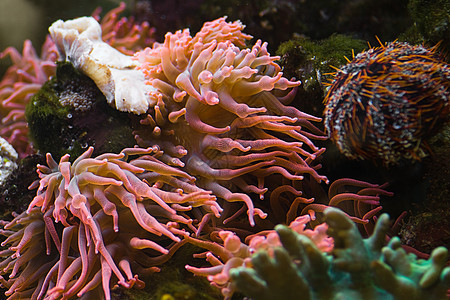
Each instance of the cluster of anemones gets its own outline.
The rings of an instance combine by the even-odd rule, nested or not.
[[[254,208],[249,194],[255,193],[262,199],[267,189],[264,183],[270,175],[277,174],[289,180],[302,180],[307,173],[317,181],[328,181],[324,176],[320,176],[312,166],[312,161],[324,151],[316,147],[310,139],[321,138],[320,131],[309,122],[321,120],[301,112],[293,107],[286,106],[293,98],[298,81],[290,81],[282,77],[281,69],[274,61],[280,58],[267,53],[267,44],[257,41],[251,49],[243,48],[249,36],[242,33],[243,25],[239,22],[227,23],[224,17],[208,23],[192,38],[187,29],[173,33],[167,33],[164,41],[135,54],[149,85],[156,89],[149,94],[155,104],[140,122],[143,126],[136,129],[136,139],[140,146],[158,145],[166,154],[165,163],[181,166],[191,175],[197,176],[197,184],[229,202],[244,202],[247,207],[249,219],[253,225],[253,214],[263,215]],[[303,149],[303,143],[309,147],[310,151]],[[289,88],[294,88],[289,92],[285,92]]]
[[[221,260],[213,260],[216,267],[211,280],[221,286],[228,295],[232,292],[227,271],[237,263],[244,264],[253,248],[279,246],[273,232],[264,237],[253,238],[250,248],[230,232],[219,230],[223,223],[243,222],[239,215],[247,212],[251,226],[267,216],[262,209],[255,207],[254,200],[269,195],[269,207],[275,219],[271,225],[294,220],[303,206],[301,214],[309,213],[292,223],[304,234],[304,225],[327,206],[337,206],[344,201],[351,200],[356,221],[365,224],[379,211],[379,194],[387,194],[380,186],[352,180],[340,180],[331,186],[328,200],[313,204],[314,198],[306,199],[306,190],[328,178],[317,173],[319,166],[313,161],[325,151],[315,146],[312,140],[326,138],[310,121],[321,121],[288,105],[293,99],[299,82],[283,78],[281,68],[275,62],[279,57],[269,55],[266,43],[258,41],[250,48],[244,48],[250,36],[242,33],[243,25],[239,22],[228,23],[221,18],[207,23],[193,38],[187,30],[167,34],[164,42],[136,53],[135,60],[139,65],[137,73],[145,75],[150,90],[147,113],[135,117],[139,121],[134,124],[136,141],[142,148],[126,148],[119,154],[103,154],[91,159],[92,147],[71,163],[67,154],[58,163],[47,153],[47,166],[38,166],[39,179],[32,186],[38,190],[27,211],[6,224],[2,234],[6,236],[2,275],[10,274],[8,280],[2,277],[1,284],[9,289],[7,295],[59,298],[82,296],[90,290],[102,291],[106,299],[110,298],[110,283],[116,283],[127,288],[144,285],[136,276],[164,260],[186,241],[202,244],[199,239],[191,238],[178,226],[183,226],[199,235],[205,231],[218,231],[224,247],[212,242],[205,243],[215,249]],[[103,38],[116,46],[130,46],[144,41],[131,21],[116,18],[123,5],[105,17],[102,26],[119,33],[110,35],[104,29]],[[357,187],[352,193],[342,193],[338,187],[349,186]],[[243,257],[240,248],[245,248],[246,253]],[[292,194],[285,198],[281,193]],[[131,71],[128,65],[123,71]]]
[[[178,169],[165,165],[158,160],[159,152],[154,148],[147,149],[133,148],[125,149],[119,154],[103,154],[91,159],[92,147],[71,163],[67,154],[58,163],[54,161],[51,155],[47,153],[47,166],[38,165],[39,180],[32,184],[31,188],[39,188],[26,213],[22,214],[6,225],[2,234],[9,237],[2,245],[9,245],[8,249],[2,254],[9,257],[1,263],[5,265],[0,275],[9,274],[10,280],[3,280],[3,285],[9,288],[7,295],[31,289],[34,294],[47,295],[56,298],[80,295],[102,283],[105,298],[109,298],[111,279],[116,278],[119,285],[129,288],[138,280],[133,274],[131,265],[137,264],[137,274],[163,260],[156,257],[155,253],[169,254],[169,250],[160,245],[155,241],[171,239],[175,245],[180,244],[180,238],[175,236],[181,232],[177,227],[181,224],[192,227],[192,221],[185,213],[197,207],[218,213],[222,210],[211,193],[195,186],[193,177]],[[52,243],[60,254],[56,256],[46,257],[42,249],[47,245],[47,255],[50,255]],[[29,271],[39,273],[40,277],[25,280]],[[137,250],[146,248],[151,250],[137,254]],[[60,227],[55,226],[55,222],[62,223]],[[22,274],[18,278],[14,278],[18,273]],[[130,156],[138,157],[130,160]],[[45,260],[45,267],[41,269]]]

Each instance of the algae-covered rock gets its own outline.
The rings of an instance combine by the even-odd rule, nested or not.
[[[450,1],[446,0],[410,0],[408,7],[409,11],[414,22],[414,26],[410,31],[410,35],[414,33],[423,37],[423,42],[425,42],[433,45],[440,42],[444,52],[448,53],[450,49]]]
[[[294,77],[302,82],[298,90],[298,98],[301,99],[301,107],[303,111],[315,115],[321,115],[324,107],[322,103],[325,93],[326,83],[330,82],[332,78],[332,73],[343,64],[347,63],[346,57],[351,58],[353,53],[357,53],[368,47],[367,42],[344,35],[334,34],[328,38],[318,41],[313,41],[306,38],[293,39],[281,44],[277,51],[277,55],[281,56],[280,63],[283,67],[284,76],[288,78]]]
[[[42,155],[34,154],[35,155],[30,155],[18,161],[17,166],[9,175],[0,186],[0,214],[5,214],[6,218],[4,219],[10,218],[11,211],[20,212],[25,210],[35,195],[35,192],[28,189],[32,182],[38,179],[38,176],[36,170],[36,164],[45,164],[45,159]]]
[[[129,119],[127,113],[120,112],[108,106],[104,97],[91,79],[75,70],[71,64],[67,63],[58,64],[56,76],[42,86],[41,90],[32,98],[26,109],[26,117],[29,125],[30,135],[35,147],[43,153],[51,152],[54,157],[59,157],[68,152],[72,157],[76,157],[90,146],[95,146],[96,154],[107,152],[119,153],[123,148],[133,146],[135,143],[129,123]]]

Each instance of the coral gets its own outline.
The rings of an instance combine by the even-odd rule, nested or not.
[[[434,48],[428,49],[422,46],[413,46],[406,43],[394,42],[373,48],[359,54],[345,66],[338,70],[325,99],[326,107],[324,112],[326,129],[330,137],[344,155],[354,159],[368,159],[388,165],[397,164],[406,160],[419,160],[426,156],[427,148],[423,140],[430,136],[436,129],[443,119],[447,118],[449,112],[450,86],[450,67],[442,61]]]
[[[325,212],[328,234],[334,241],[334,247],[330,254],[321,251],[311,239],[292,230],[283,225],[279,225],[275,228],[283,247],[275,248],[272,252],[260,251],[251,257],[251,267],[246,266],[230,269],[231,282],[237,290],[254,299],[273,299],[277,298],[288,299],[444,299],[450,284],[450,267],[445,267],[448,251],[444,246],[436,248],[428,260],[417,259],[414,255],[408,254],[402,249],[398,238],[392,238],[386,246],[385,235],[389,227],[389,217],[383,214],[379,219],[373,235],[366,239],[362,238],[354,223],[339,210],[334,208],[328,208]]]
[[[33,152],[33,149],[27,139],[28,129],[25,117],[25,107],[32,97],[41,87],[55,71],[56,66],[54,62],[57,56],[56,50],[53,43],[49,37],[42,47],[41,56],[38,56],[30,41],[25,40],[22,55],[14,48],[10,47],[0,53],[0,59],[10,55],[13,65],[7,70],[0,83],[0,114],[1,120],[0,131],[0,135],[6,139],[16,150],[21,158]]]
[[[266,43],[259,41],[250,49],[240,49],[250,37],[242,33],[243,25],[238,22],[227,23],[224,17],[207,23],[193,38],[187,29],[167,34],[163,44],[155,43],[153,48],[147,48],[135,55],[140,64],[138,68],[145,73],[148,84],[158,90],[150,95],[156,105],[150,108],[146,118],[140,120],[141,126],[136,129],[136,139],[141,148],[156,144],[166,155],[167,164],[178,165],[197,178],[197,184],[204,189],[210,190],[218,197],[230,202],[244,202],[247,207],[250,223],[254,224],[253,215],[265,216],[254,208],[248,193],[256,193],[261,199],[267,190],[264,185],[270,175],[277,174],[290,180],[302,180],[306,173],[318,181],[327,181],[326,177],[319,175],[311,164],[325,150],[317,148],[310,139],[324,139],[319,130],[309,122],[321,119],[305,114],[291,106],[285,106],[294,98],[295,88],[288,93],[283,91],[301,83],[284,79],[280,68],[274,61],[280,57],[269,56]],[[303,143],[309,146],[311,153],[302,148]]]
[[[151,270],[159,262],[165,262],[182,243],[177,235],[185,233],[177,228],[181,223],[191,227],[192,220],[180,214],[200,206],[209,211],[221,211],[210,191],[201,190],[193,184],[194,178],[184,172],[161,163],[157,158],[160,153],[154,148],[145,149],[133,148],[125,149],[119,154],[106,153],[94,158],[90,157],[93,151],[92,147],[71,163],[67,154],[58,163],[47,153],[47,165],[38,165],[39,180],[35,181],[29,188],[38,188],[36,195],[25,212],[5,225],[5,230],[16,229],[1,232],[9,238],[2,245],[10,245],[4,254],[2,275],[9,274],[11,279],[2,283],[8,288],[7,296],[26,290],[32,293],[57,298],[83,294],[101,283],[105,296],[108,300],[112,275],[122,287],[131,288],[134,284],[143,285],[137,278],[140,271]],[[60,256],[44,266],[40,261],[46,258],[55,246]],[[47,255],[41,254],[33,245],[46,249]],[[29,271],[37,276],[24,281]],[[173,240],[169,250],[164,247],[168,244],[168,240]],[[137,274],[133,276],[132,269],[137,270]],[[149,248],[148,252],[136,251]],[[161,258],[153,253],[162,253]],[[163,242],[164,246],[159,245],[158,241]],[[18,280],[13,278],[19,273]],[[40,236],[41,241],[33,236]]]
[[[197,268],[189,265],[185,268],[196,275],[207,276],[211,284],[221,289],[222,293],[226,299],[230,299],[235,291],[235,286],[231,283],[230,276],[230,270],[241,266],[248,267],[252,266],[250,258],[256,252],[262,250],[266,251],[272,256],[276,248],[281,246],[279,238],[274,230],[267,230],[251,236],[247,237],[245,243],[243,243],[233,231],[222,230],[216,233],[220,240],[220,244],[202,240],[187,236],[185,238],[188,242],[209,250],[205,255],[207,260],[211,263],[212,267]],[[333,240],[326,235],[327,225],[323,224],[316,226],[313,230],[305,229],[307,224],[311,221],[310,215],[302,215],[291,222],[289,226],[296,233],[306,236],[311,239],[316,246],[322,251],[328,252],[332,250],[333,246]]]

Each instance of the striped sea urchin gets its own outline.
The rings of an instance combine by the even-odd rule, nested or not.
[[[418,160],[427,155],[426,146],[423,141],[449,113],[450,83],[450,67],[442,60],[434,48],[429,49],[420,45],[413,46],[403,42],[394,42],[373,48],[359,54],[349,63],[338,70],[325,99],[326,107],[324,112],[326,129],[330,137],[345,156],[354,159],[369,159],[388,165],[397,164],[402,160]]]

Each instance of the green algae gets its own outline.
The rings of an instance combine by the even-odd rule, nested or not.
[[[109,106],[105,98],[92,80],[78,71],[69,63],[59,63],[57,69],[56,76],[44,84],[38,93],[31,100],[26,109],[26,117],[29,125],[30,137],[34,146],[42,153],[52,153],[54,158],[58,159],[63,155],[68,153],[75,159],[90,146],[94,146],[95,150],[94,155],[107,152],[119,153],[124,147],[132,147],[135,142],[129,122],[129,118],[127,113],[120,112]]]
[[[439,0],[435,1],[427,0],[410,0],[408,7],[408,9],[414,22],[413,28],[409,29],[409,38],[415,38],[418,40],[423,37],[422,41],[426,43],[434,45],[440,42],[444,52],[450,52],[450,1],[446,0]]]
[[[303,111],[316,115],[321,115],[323,110],[322,101],[326,91],[326,83],[331,82],[335,69],[347,63],[346,57],[352,59],[352,53],[357,53],[368,47],[367,42],[344,35],[334,34],[326,39],[315,41],[305,38],[293,39],[281,44],[277,51],[277,55],[281,56],[280,64],[283,68],[284,76],[288,78],[294,77],[302,83],[297,92],[302,104],[300,107]]]

